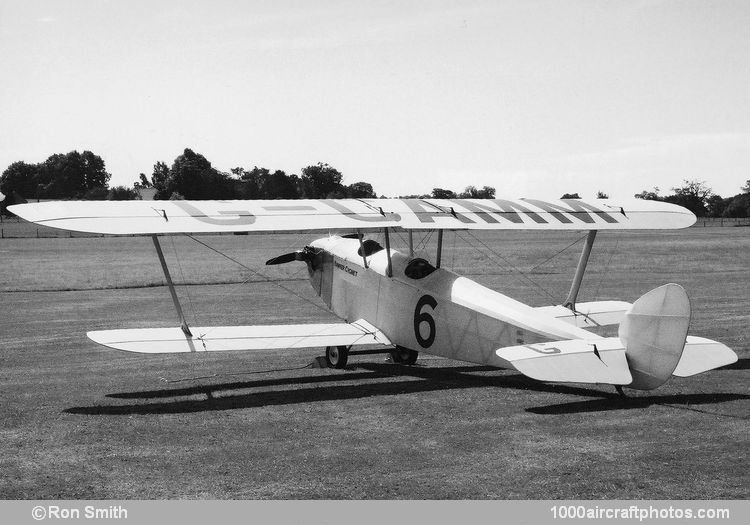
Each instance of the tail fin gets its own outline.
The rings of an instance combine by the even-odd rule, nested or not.
[[[689,299],[684,289],[678,284],[666,284],[643,295],[629,308],[620,324],[618,335],[626,350],[626,356],[633,380],[629,387],[634,389],[649,390],[659,387],[667,381],[675,370],[680,360],[685,345],[691,312]]]

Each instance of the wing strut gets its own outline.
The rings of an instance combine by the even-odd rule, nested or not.
[[[171,276],[164,257],[157,235],[151,235],[160,262],[163,270],[172,299],[180,320],[182,332],[188,337],[192,337],[192,334],[185,319],[184,314],[178,299]]]
[[[389,232],[388,227],[384,227],[384,232],[386,248],[387,260],[387,266],[386,273],[389,278],[392,277],[392,269],[391,252],[390,245]]]
[[[596,235],[597,230],[589,230],[575,273],[574,279],[567,297],[563,305],[573,311],[575,311],[575,304],[577,297],[579,291]]]
[[[356,231],[360,246],[360,250],[359,250],[362,256],[364,267],[364,268],[368,269],[368,266],[365,249],[363,243],[363,235],[361,232],[361,230],[357,229]]]
[[[442,251],[443,237],[443,230],[439,228],[438,233],[437,243],[436,264],[436,268],[440,268],[441,264]]]

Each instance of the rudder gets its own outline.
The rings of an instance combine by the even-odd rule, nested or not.
[[[626,356],[633,380],[629,387],[634,389],[647,390],[655,389],[667,381],[678,365],[685,345],[691,312],[689,299],[684,289],[679,284],[670,283],[652,290],[641,297],[629,308],[620,324],[618,335],[626,350]]]

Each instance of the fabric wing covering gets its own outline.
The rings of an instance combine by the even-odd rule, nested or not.
[[[353,323],[280,325],[235,326],[213,327],[191,327],[192,337],[188,336],[178,327],[165,328],[125,329],[87,332],[88,337],[95,342],[115,349],[140,353],[174,353],[255,350],[361,345],[389,345],[390,341],[377,329],[365,321],[361,320]]]
[[[605,199],[583,201],[578,199],[542,201],[537,199],[346,199],[302,200],[169,201],[67,201],[21,204],[7,207],[11,211],[24,219],[41,225],[73,231],[112,235],[271,231],[299,231],[345,229],[380,229],[386,227],[399,227],[405,229],[456,229],[489,230],[515,229],[550,230],[672,229],[688,227],[696,221],[695,215],[684,208],[669,203],[636,199],[618,201]]]

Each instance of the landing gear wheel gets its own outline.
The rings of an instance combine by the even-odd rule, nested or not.
[[[325,356],[327,364],[330,368],[343,369],[347,363],[349,351],[348,347],[344,346],[327,346]]]
[[[390,352],[391,359],[394,363],[408,365],[413,365],[416,363],[418,356],[418,352],[404,347],[397,346],[394,350]]]

